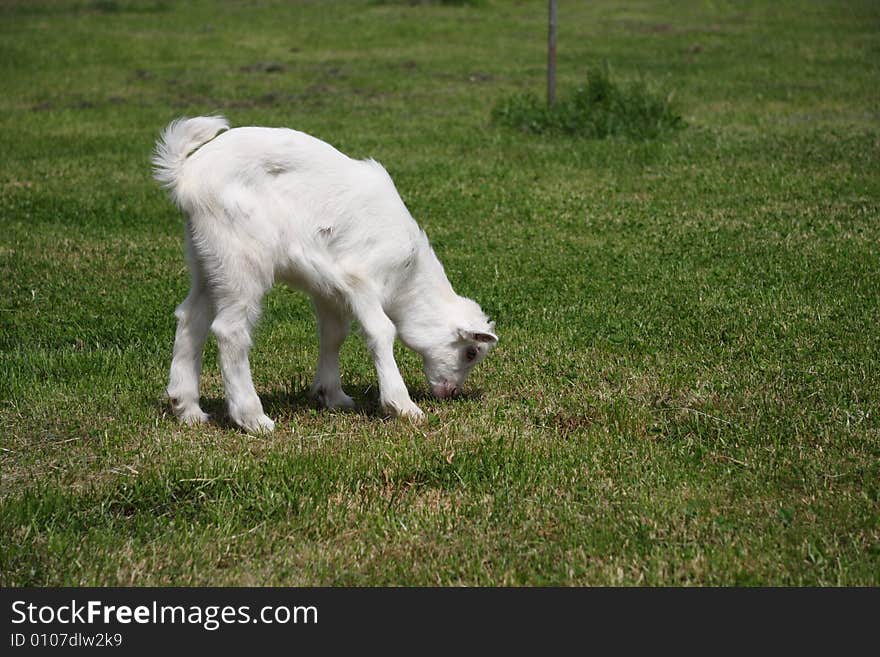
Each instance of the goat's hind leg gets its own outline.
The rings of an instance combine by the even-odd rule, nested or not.
[[[249,352],[252,345],[252,333],[260,314],[261,302],[264,290],[252,288],[246,291],[240,289],[224,294],[219,294],[216,299],[217,313],[211,328],[217,339],[220,364],[230,415],[234,422],[246,431],[254,433],[271,432],[274,428],[274,422],[264,414],[261,402],[254,387],[250,373]]]
[[[319,360],[314,382],[309,393],[318,403],[327,408],[354,408],[354,401],[342,390],[339,367],[339,351],[349,332],[350,322],[344,311],[331,302],[315,298],[314,302],[319,336]]]
[[[199,382],[202,365],[202,354],[212,317],[211,305],[198,262],[190,253],[191,287],[189,294],[176,310],[175,315],[178,319],[167,393],[174,413],[184,424],[199,424],[208,421],[208,415],[201,410],[199,403]]]

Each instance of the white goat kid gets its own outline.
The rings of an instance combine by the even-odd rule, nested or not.
[[[272,431],[274,423],[265,415],[251,378],[248,356],[264,295],[277,279],[304,290],[313,298],[318,324],[320,355],[312,395],[326,407],[353,407],[353,400],[341,390],[338,356],[353,316],[360,323],[378,374],[381,407],[387,412],[417,420],[424,415],[410,397],[392,354],[395,337],[422,356],[431,392],[440,399],[456,395],[473,366],[484,358],[497,341],[493,326],[475,301],[456,295],[427,239],[405,207],[385,169],[374,160],[353,160],[322,141],[295,130],[254,127],[230,128],[223,116],[177,119],[166,128],[156,146],[153,161],[156,179],[170,189],[172,198],[186,216],[186,247],[192,289],[175,313],[178,319],[168,391],[174,412],[184,423],[202,423],[208,418],[198,405],[202,350],[209,328],[216,336],[230,416],[246,432]]]

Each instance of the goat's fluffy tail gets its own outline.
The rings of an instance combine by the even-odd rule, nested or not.
[[[228,121],[223,116],[212,116],[208,117],[182,118],[173,121],[165,128],[156,144],[152,160],[154,168],[154,178],[174,193],[181,176],[183,166],[188,156],[201,146],[229,127]]]

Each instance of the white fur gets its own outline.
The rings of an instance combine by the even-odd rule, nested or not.
[[[260,315],[262,298],[275,281],[283,281],[308,293],[313,299],[319,327],[320,353],[312,394],[327,407],[349,407],[354,404],[341,388],[338,355],[353,317],[360,323],[377,370],[381,405],[387,412],[419,420],[424,414],[411,400],[392,353],[395,337],[422,356],[431,391],[440,398],[455,394],[472,368],[497,341],[493,327],[476,302],[456,295],[425,235],[407,211],[385,169],[374,160],[355,161],[314,137],[294,130],[253,127],[230,129],[223,116],[174,120],[162,133],[153,158],[156,179],[169,188],[174,201],[186,215],[186,245],[191,277],[191,292],[176,311],[178,322],[168,390],[173,409],[183,422],[198,423],[208,419],[198,406],[202,349],[209,329],[216,335],[224,384],[231,418],[246,431],[270,431],[275,424],[265,415],[251,379],[248,359],[252,333]]]

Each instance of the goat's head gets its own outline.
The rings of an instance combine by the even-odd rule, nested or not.
[[[476,303],[470,300],[462,300],[467,302],[462,309],[466,312],[454,313],[448,319],[450,323],[448,329],[438,333],[430,347],[421,351],[425,372],[432,394],[437,397],[443,399],[456,396],[462,389],[465,380],[475,366],[483,360],[498,340],[494,322],[489,322],[485,315]]]

